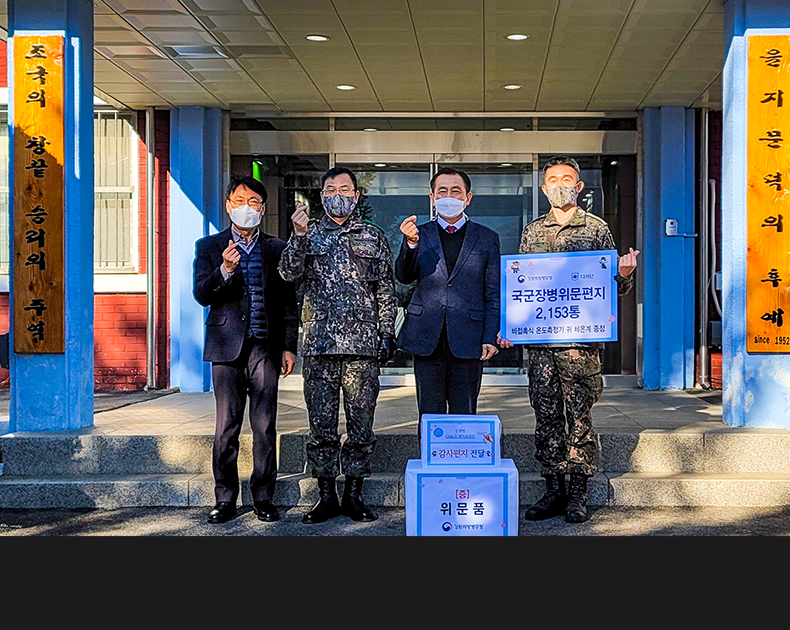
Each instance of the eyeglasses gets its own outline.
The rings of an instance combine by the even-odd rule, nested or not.
[[[346,196],[352,195],[356,190],[348,186],[343,186],[336,188],[332,186],[328,186],[321,191],[321,195],[330,196],[340,193],[339,194]]]
[[[443,187],[440,187],[435,191],[434,196],[437,198],[443,198],[449,196],[456,198],[461,199],[465,198],[467,193],[463,189],[455,187],[449,190]]]
[[[262,201],[255,199],[247,200],[239,199],[234,200],[229,200],[231,204],[234,208],[240,207],[246,204],[253,210],[259,211],[263,208],[264,204]]]

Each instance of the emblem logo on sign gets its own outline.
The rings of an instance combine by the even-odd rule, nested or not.
[[[575,281],[579,279],[579,273],[577,272],[572,272],[571,275],[571,279]]]
[[[442,530],[445,532],[451,531],[452,527],[451,523],[447,522],[446,522],[442,524]]]
[[[527,278],[523,275],[520,275],[518,278],[518,282],[520,283],[524,283],[526,279]]]
[[[437,437],[437,438],[442,436],[443,435],[443,431],[442,429],[437,427],[434,431],[434,436]]]

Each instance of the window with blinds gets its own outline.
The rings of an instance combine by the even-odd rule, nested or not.
[[[136,138],[133,115],[129,113],[109,112],[96,112],[94,118],[94,168],[95,184],[94,243],[94,271],[103,273],[136,272],[138,249],[138,225],[135,198],[135,172]]]
[[[138,223],[136,183],[137,138],[134,113],[98,111],[94,113],[94,174],[95,178],[94,249],[94,268],[97,273],[136,273],[138,262]],[[0,116],[0,273],[8,274],[10,254],[9,228],[9,141],[6,111],[1,111]]]

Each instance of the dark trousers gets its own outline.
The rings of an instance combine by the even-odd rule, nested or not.
[[[277,472],[276,453],[276,421],[278,381],[282,357],[270,357],[264,343],[248,339],[244,343],[240,355],[235,361],[226,363],[212,362],[212,374],[216,406],[216,424],[213,449],[213,467],[216,501],[228,501],[235,503],[239,493],[239,480],[237,463],[239,447],[239,439],[248,395],[250,402],[249,418],[253,437],[253,470],[250,479],[250,489],[254,501],[273,500]]]
[[[436,350],[429,356],[414,355],[414,369],[418,407],[420,418],[417,437],[421,437],[421,419],[423,414],[476,414],[484,363],[478,359],[464,359],[455,357],[450,350],[447,339],[446,330],[443,329]]]

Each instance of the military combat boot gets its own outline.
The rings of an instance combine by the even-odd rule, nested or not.
[[[317,524],[340,515],[340,508],[336,491],[335,481],[335,477],[318,477],[319,499],[312,509],[303,516],[302,522],[309,524]]]
[[[571,523],[580,523],[585,521],[589,518],[586,505],[588,496],[587,487],[588,476],[578,473],[571,473],[569,482],[568,499],[565,521]]]
[[[547,488],[546,493],[534,504],[528,507],[525,515],[525,519],[534,521],[547,519],[565,513],[567,503],[567,499],[564,475],[552,474],[544,474]]]
[[[346,475],[344,490],[341,506],[341,514],[348,516],[353,520],[368,522],[376,520],[376,517],[371,510],[364,505],[361,494],[364,478]]]

